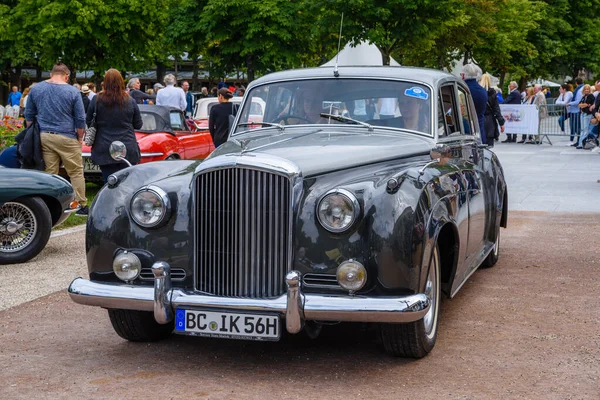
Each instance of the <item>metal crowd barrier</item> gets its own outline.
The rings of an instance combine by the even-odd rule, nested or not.
[[[552,146],[551,136],[570,138],[572,129],[575,133],[574,137],[578,136],[581,130],[581,124],[580,113],[571,115],[567,113],[565,105],[549,104],[535,108],[537,110],[532,110],[530,105],[501,105],[502,114],[507,121],[519,115],[522,120],[513,119],[521,124],[519,133],[510,132],[507,126],[506,134],[516,134],[519,141],[523,135],[533,138],[538,144],[542,144],[545,140]],[[531,113],[536,111],[537,115]]]
[[[572,118],[577,118],[577,121],[572,123],[570,114],[568,114],[564,105],[550,104],[539,108],[540,115],[542,116],[538,128],[538,135],[539,137],[538,144],[542,144],[546,140],[551,146],[552,144],[550,136],[566,137],[569,138],[571,134],[571,128],[574,127],[577,132],[580,128],[580,114],[574,114]],[[546,117],[544,118],[543,108],[546,108]]]

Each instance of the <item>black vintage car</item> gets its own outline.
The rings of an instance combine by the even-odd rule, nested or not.
[[[72,203],[75,197],[74,190],[70,183],[59,176],[33,170],[7,168],[0,166],[0,265],[26,262],[39,254],[46,245],[50,237],[52,227],[62,223],[70,213],[77,211]]]
[[[68,288],[74,302],[106,308],[116,333],[131,341],[159,340],[174,333],[237,339],[278,340],[284,330],[293,334],[305,331],[314,338],[323,325],[343,321],[375,323],[386,351],[396,356],[423,357],[432,349],[436,341],[441,293],[453,297],[478,266],[494,266],[499,256],[500,228],[507,225],[507,189],[499,159],[481,143],[475,110],[467,86],[454,76],[434,70],[393,67],[340,67],[297,70],[271,74],[251,83],[233,125],[230,139],[204,161],[178,161],[140,165],[116,173],[96,197],[88,221],[86,246],[90,280],[78,278]],[[263,121],[249,120],[249,106],[256,96],[266,103]]]

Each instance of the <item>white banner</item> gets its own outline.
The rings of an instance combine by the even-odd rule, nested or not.
[[[539,120],[539,112],[536,105],[522,105],[500,104],[501,113],[505,120],[505,134],[525,134],[536,135],[538,134]]]

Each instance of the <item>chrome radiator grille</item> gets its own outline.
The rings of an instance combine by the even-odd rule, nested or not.
[[[198,290],[219,296],[259,298],[277,297],[285,292],[285,276],[288,270],[288,260],[291,244],[289,239],[290,223],[290,182],[288,178],[280,175],[246,168],[237,167],[207,172],[197,177],[196,202],[197,273],[196,278]]]

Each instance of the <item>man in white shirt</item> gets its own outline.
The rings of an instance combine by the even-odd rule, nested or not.
[[[165,88],[159,90],[156,96],[156,104],[178,108],[185,112],[187,105],[184,90],[175,86],[176,82],[175,76],[171,74],[167,74],[164,78]]]

